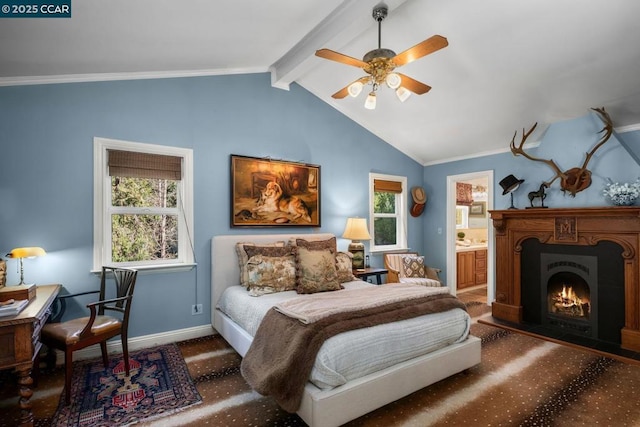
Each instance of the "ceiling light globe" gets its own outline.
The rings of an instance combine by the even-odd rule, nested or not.
[[[388,87],[392,89],[396,89],[400,87],[401,81],[401,76],[396,73],[391,73],[386,76],[385,81]]]
[[[372,110],[376,108],[376,96],[375,92],[371,92],[367,97],[364,107],[367,109]]]
[[[410,91],[401,86],[397,88],[396,93],[397,96],[400,101],[403,102],[407,100],[410,97],[411,93]]]
[[[348,86],[348,92],[351,97],[357,97],[361,92],[364,86],[362,82],[358,81],[355,82]]]

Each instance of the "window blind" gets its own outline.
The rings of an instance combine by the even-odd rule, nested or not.
[[[374,178],[374,191],[379,192],[402,193],[402,183],[398,181],[378,180]]]
[[[108,157],[109,175],[123,177],[180,180],[182,175],[182,158],[177,156],[173,156],[118,150],[108,150]]]

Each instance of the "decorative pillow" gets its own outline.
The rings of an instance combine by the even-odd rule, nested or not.
[[[254,256],[261,255],[268,257],[282,257],[290,255],[293,255],[293,251],[291,247],[287,246],[279,247],[272,247],[252,246],[248,246],[244,249],[246,254],[249,259]]]
[[[309,242],[302,239],[297,239],[297,245],[295,249],[296,255],[296,288],[297,292],[303,294],[339,290],[343,288],[338,280],[336,265],[335,237],[325,241],[313,242]]]
[[[338,252],[336,255],[336,264],[338,280],[341,283],[358,280],[353,274],[352,258],[352,254],[347,252]]]
[[[337,253],[336,238],[337,237],[333,237],[325,240],[308,240],[299,238],[295,239],[295,243],[291,246],[302,246],[307,248],[311,250],[322,250],[327,249],[332,250],[334,254]]]
[[[428,267],[429,266],[425,267],[426,271],[426,277],[433,280],[437,280],[440,281],[440,279],[438,273],[439,270],[435,269],[436,268]]]
[[[402,268],[404,273],[404,277],[409,278],[426,278],[426,273],[424,263],[424,256],[402,256]]]
[[[270,256],[258,254],[250,257],[247,263],[248,283],[249,294],[252,296],[260,296],[266,294],[287,291],[296,289],[296,275],[295,256],[289,251],[288,255],[280,256]],[[284,248],[271,248],[274,249],[286,249]]]
[[[319,236],[311,234],[308,235],[303,238],[297,237],[293,237],[289,238],[288,242],[287,242],[289,246],[297,246],[297,240],[302,240],[306,242],[325,242],[329,241],[329,245],[333,239],[334,241],[334,246],[335,244],[335,237],[333,238],[327,239],[326,236]]]
[[[248,277],[246,267],[247,262],[249,258],[246,253],[245,248],[249,247],[285,247],[285,241],[279,241],[274,243],[268,244],[263,244],[258,246],[254,243],[248,242],[240,242],[236,243],[236,251],[240,273],[240,284],[245,287],[249,286],[248,285]]]

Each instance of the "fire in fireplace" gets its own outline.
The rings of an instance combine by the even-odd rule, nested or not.
[[[589,318],[590,308],[589,298],[584,296],[579,296],[577,292],[574,291],[573,286],[562,283],[562,290],[559,292],[550,291],[548,297],[548,309],[550,313],[562,316],[567,316],[571,318]]]
[[[553,329],[582,336],[597,337],[597,257],[565,254],[547,253],[541,253],[541,295],[544,299],[541,304],[543,324]]]

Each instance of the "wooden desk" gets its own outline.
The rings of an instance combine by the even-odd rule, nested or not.
[[[34,358],[41,348],[40,337],[41,329],[51,313],[51,307],[62,285],[55,284],[51,285],[37,285],[36,297],[19,314],[14,316],[0,317],[0,369],[15,368],[18,377],[19,397],[18,401],[21,411],[20,426],[33,426],[34,421],[30,399],[33,393],[31,387],[33,383],[32,374]]]
[[[353,270],[353,274],[357,277],[366,281],[369,276],[375,276],[377,280],[377,284],[380,285],[382,284],[381,274],[387,274],[389,270],[382,268],[366,268],[364,269]]]

